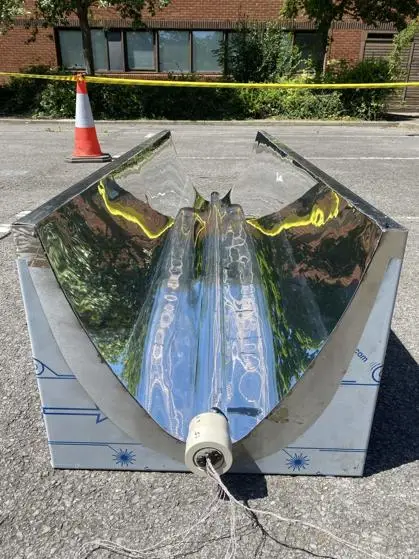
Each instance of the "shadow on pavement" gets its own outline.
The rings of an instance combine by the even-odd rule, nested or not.
[[[370,442],[365,465],[365,475],[371,475],[383,471],[388,470],[419,459],[419,366],[392,330],[391,331],[372,428]]]
[[[405,122],[414,121],[418,119],[419,114],[416,112],[411,113],[399,112],[390,112],[385,115],[385,119],[388,121],[401,122]]]
[[[228,489],[235,498],[241,501],[247,502],[249,500],[262,499],[268,496],[266,480],[264,475],[240,475],[234,474],[223,476],[223,481]]]

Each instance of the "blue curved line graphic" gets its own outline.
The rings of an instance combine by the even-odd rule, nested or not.
[[[381,363],[373,363],[370,368],[373,381],[378,384],[380,383],[382,370],[383,368],[383,364]]]
[[[97,406],[94,408],[81,408],[59,407],[49,407],[45,406],[42,409],[44,415],[49,415],[72,416],[87,416],[96,417],[96,424],[100,423],[108,419],[106,416],[104,416]]]
[[[53,370],[48,366],[40,360],[34,357],[33,356],[33,360],[35,364],[35,370],[37,378],[48,378],[71,379],[76,379],[75,375],[69,374],[60,374]],[[53,377],[42,376],[46,371],[52,373]]]

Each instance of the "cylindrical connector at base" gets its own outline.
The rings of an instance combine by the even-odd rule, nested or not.
[[[232,447],[229,430],[228,422],[225,416],[221,412],[212,411],[197,415],[190,422],[185,452],[185,464],[191,471],[200,475],[206,475],[206,467],[208,459],[219,475],[226,473],[230,468],[233,462]]]

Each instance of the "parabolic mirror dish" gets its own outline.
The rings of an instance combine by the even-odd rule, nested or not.
[[[182,442],[186,439],[190,420],[199,413],[216,407],[227,416],[233,441],[241,440],[271,413],[301,379],[341,319],[364,276],[380,240],[383,229],[330,186],[302,169],[264,134],[258,133],[252,153],[226,185],[197,189],[182,171],[168,132],[138,154],[112,166],[108,174],[66,193],[66,197],[41,208],[35,228],[58,282],[79,321],[104,360],[136,400],[165,431]]]

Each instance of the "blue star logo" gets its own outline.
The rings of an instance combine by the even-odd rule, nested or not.
[[[120,448],[120,449],[113,454],[113,460],[115,461],[116,465],[120,466],[127,467],[135,462],[135,460],[136,460],[134,451],[130,451],[127,449],[124,450]]]
[[[301,469],[305,469],[309,463],[310,460],[308,456],[304,456],[301,452],[300,454],[295,453],[294,455],[289,457],[286,461],[288,466],[288,469],[292,469],[292,471],[300,471]]]

